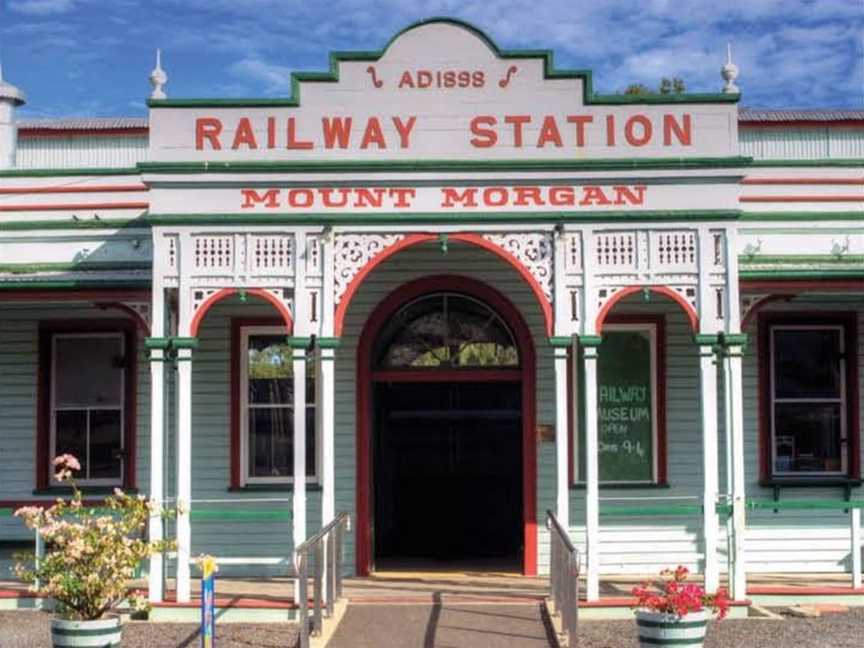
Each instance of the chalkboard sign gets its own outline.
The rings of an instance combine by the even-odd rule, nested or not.
[[[604,482],[649,482],[654,480],[654,445],[656,418],[653,373],[655,359],[653,350],[655,329],[649,325],[621,325],[607,327],[603,333],[603,339],[598,351],[598,425],[599,481]]]

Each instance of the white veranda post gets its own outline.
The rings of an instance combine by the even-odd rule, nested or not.
[[[335,467],[334,414],[335,400],[334,393],[335,385],[334,376],[335,348],[321,346],[319,350],[317,381],[317,391],[318,417],[321,443],[322,473],[322,524],[326,524],[335,518]]]
[[[568,359],[570,340],[567,347],[558,347],[554,348],[556,409],[556,489],[557,493],[556,506],[556,514],[559,524],[565,529],[569,529],[569,459],[568,455],[569,447],[569,404],[568,383]]]
[[[704,570],[706,591],[715,592],[719,585],[719,566],[717,548],[719,532],[716,506],[718,491],[718,437],[717,414],[717,369],[715,349],[720,337],[716,335],[696,335],[696,341],[699,346],[700,368],[701,417],[703,436],[703,532],[705,565]]]
[[[151,399],[150,444],[150,499],[161,507],[164,501],[164,393],[165,363],[168,358],[164,348],[153,348],[150,352]],[[151,556],[149,565],[148,598],[151,603],[161,602],[164,597],[164,562],[162,553]],[[153,294],[151,312],[152,316],[151,335],[155,340],[164,340],[164,292],[160,289],[154,289]],[[149,521],[148,533],[150,542],[160,542],[164,538],[163,521],[161,515],[152,515]]]
[[[579,340],[583,348],[584,370],[585,443],[586,491],[585,516],[587,563],[586,596],[589,601],[599,600],[599,473],[597,395],[597,354],[600,337],[586,336]]]
[[[192,389],[192,348],[179,348],[177,354],[177,423],[176,484],[177,488],[176,501],[178,509],[176,527],[177,556],[176,571],[176,596],[179,603],[189,602],[191,597],[190,579],[191,531],[191,476],[192,472],[191,459],[191,440],[192,420],[191,411]]]
[[[294,392],[293,433],[293,539],[295,548],[302,544],[306,538],[306,362],[306,351],[301,340],[293,347],[293,388]]]
[[[726,423],[727,438],[730,443],[732,452],[732,574],[730,574],[731,594],[734,600],[743,600],[746,596],[746,570],[745,553],[746,507],[744,459],[742,363],[743,355],[743,345],[746,337],[742,335],[725,335],[724,340],[724,348],[726,376],[725,384],[728,403],[728,419]]]

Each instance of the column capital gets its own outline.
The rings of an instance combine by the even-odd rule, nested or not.
[[[291,348],[295,350],[295,352],[299,350],[304,352],[308,350],[312,343],[312,337],[302,337],[290,336],[286,338],[286,344]]]
[[[739,346],[745,346],[748,340],[748,334],[744,333],[723,333],[721,336],[722,343],[724,347]]]
[[[596,347],[600,346],[602,342],[602,336],[598,335],[579,335],[578,339],[580,346],[587,348]]]
[[[339,337],[316,337],[316,346],[322,349],[335,349],[341,346],[343,340]]]
[[[701,346],[716,346],[721,344],[721,334],[694,334],[693,339],[695,343]]]
[[[552,336],[548,338],[549,345],[555,348],[568,348],[572,346],[573,342],[573,336]]]

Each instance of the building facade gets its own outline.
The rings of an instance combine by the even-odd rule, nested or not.
[[[175,523],[151,522],[150,536],[177,535],[178,551],[150,565],[150,599],[162,600],[166,573],[176,576],[178,600],[189,599],[189,560],[202,552],[217,555],[226,574],[285,574],[294,547],[343,510],[355,517],[347,554],[354,573],[435,560],[542,574],[547,568],[546,510],[554,512],[584,553],[588,599],[597,599],[603,574],[643,574],[680,563],[704,574],[710,588],[727,574],[735,598],[744,599],[748,572],[848,572],[861,581],[861,399],[864,305],[864,111],[759,111],[740,109],[734,64],[723,66],[723,93],[637,96],[595,94],[590,72],[560,70],[547,51],[501,51],[479,30],[454,20],[431,20],[403,29],[380,51],[333,54],[326,73],[297,73],[290,99],[176,99],[165,97],[166,73],[157,65],[148,119],[15,120],[23,93],[0,82],[0,461],[4,511],[63,492],[52,480],[50,459],[62,451],[84,458],[81,481],[90,497],[119,485],[183,507]],[[28,538],[19,519],[0,515],[0,541]]]

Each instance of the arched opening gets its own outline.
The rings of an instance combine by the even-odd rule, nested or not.
[[[223,288],[210,295],[199,307],[194,314],[190,326],[189,336],[193,337],[197,336],[199,327],[207,312],[217,303],[235,294],[240,294],[242,300],[247,295],[259,298],[269,303],[277,310],[285,325],[288,335],[293,331],[293,319],[291,313],[286,306],[267,290],[256,288],[243,289],[231,288]]]
[[[681,306],[687,318],[693,333],[699,333],[699,316],[694,307],[678,292],[666,286],[630,286],[617,291],[602,307],[595,320],[595,332],[599,335],[608,316],[616,304],[637,293],[644,292],[649,296],[654,294],[668,298]]]
[[[483,283],[463,277],[430,277],[411,282],[394,291],[376,308],[364,328],[358,353],[358,573],[366,574],[374,567],[443,565],[519,570],[532,575],[536,570],[536,457],[534,433],[534,352],[529,331],[518,311],[506,298]]]

